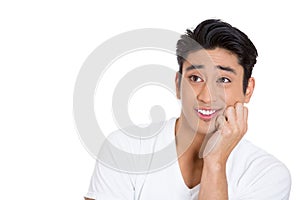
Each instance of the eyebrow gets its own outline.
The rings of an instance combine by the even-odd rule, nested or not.
[[[231,68],[232,67],[218,65],[214,67],[216,67],[216,68],[221,70],[230,72],[236,75],[237,74],[235,69]],[[202,69],[206,67],[203,65],[192,65],[188,67],[187,67],[185,71],[188,71],[198,69]]]
[[[230,72],[236,75],[237,75],[237,74],[236,70],[230,67],[218,65],[215,67],[221,70]]]
[[[188,71],[198,69],[202,69],[205,67],[202,65],[192,65],[188,67],[187,67],[185,71]]]

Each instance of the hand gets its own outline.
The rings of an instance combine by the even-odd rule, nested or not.
[[[229,155],[245,134],[247,130],[247,126],[248,110],[242,103],[237,103],[233,106],[230,106],[225,110],[224,115],[217,116],[216,122],[216,126],[217,130],[211,137],[208,141],[204,150],[203,155],[204,159],[220,163],[225,165]]]

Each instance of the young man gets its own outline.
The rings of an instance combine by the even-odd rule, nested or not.
[[[174,200],[193,199],[209,200],[238,199],[267,199],[276,200],[289,198],[290,186],[290,175],[288,169],[278,160],[242,138],[247,130],[247,121],[248,111],[244,104],[249,102],[255,86],[255,81],[251,74],[256,61],[257,53],[255,46],[244,33],[228,24],[219,20],[206,20],[198,25],[193,31],[188,30],[177,43],[177,54],[179,69],[175,80],[177,97],[181,100],[182,110],[179,119],[170,119],[159,133],[149,141],[128,137],[121,133],[115,133],[111,143],[133,154],[155,152],[175,140],[173,151],[177,156],[176,160],[160,169],[145,173],[136,174],[113,169],[100,162],[97,162],[88,193],[84,199],[156,199],[170,199]]]

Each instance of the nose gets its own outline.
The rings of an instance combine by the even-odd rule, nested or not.
[[[199,101],[206,104],[209,104],[216,101],[217,95],[217,91],[215,87],[211,84],[205,83],[199,92],[198,91],[197,100]]]

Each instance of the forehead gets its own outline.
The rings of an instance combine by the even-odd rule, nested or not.
[[[216,66],[221,66],[230,67],[234,69],[235,71],[239,72],[243,72],[243,67],[238,63],[238,59],[236,55],[229,51],[225,49],[221,48],[215,48],[217,49],[210,50],[206,50],[204,49],[193,52],[188,55],[186,60],[183,66],[183,71],[188,67],[192,65],[201,65],[205,66],[206,69],[213,69],[215,65]]]

